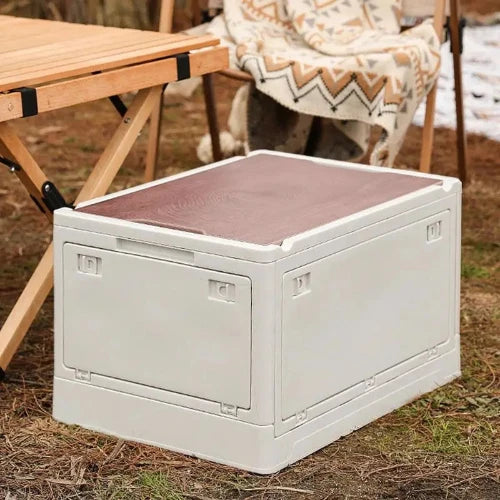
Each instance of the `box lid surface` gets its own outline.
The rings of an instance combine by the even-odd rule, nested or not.
[[[180,178],[79,208],[80,212],[217,237],[262,245],[281,244],[285,239],[429,186],[443,183],[438,179],[421,177],[388,172],[360,170],[336,166],[326,166],[307,160],[265,153],[255,155]]]

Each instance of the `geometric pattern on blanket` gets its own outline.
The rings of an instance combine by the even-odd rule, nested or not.
[[[224,14],[212,22],[208,30],[223,39],[223,43],[231,48],[231,64],[253,75],[257,89],[293,111],[333,119],[336,126],[365,152],[368,146],[369,126],[378,125],[384,129],[369,161],[373,164],[391,166],[403,140],[407,129],[419,104],[432,87],[439,73],[440,44],[431,23],[424,23],[400,34],[401,0],[224,0]],[[346,121],[354,121],[358,124],[346,126]]]

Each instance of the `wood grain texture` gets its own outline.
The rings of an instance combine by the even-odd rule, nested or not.
[[[382,173],[325,166],[306,160],[259,154],[225,165],[78,209],[82,212],[174,229],[263,245],[280,244],[284,239],[434,184],[440,184],[438,180],[409,176],[388,172]]]
[[[162,87],[158,86],[139,91],[98,161],[89,177],[82,188],[77,198],[75,204],[96,197],[104,195],[115,177],[135,142],[139,134],[150,115],[155,102],[162,91]]]
[[[149,123],[149,128],[148,143],[146,153],[144,180],[146,182],[152,181],[156,176],[156,171],[159,154],[159,145],[161,132],[162,120],[163,92],[159,97],[152,111]],[[162,0],[157,4],[159,5],[158,20],[158,32],[170,33],[172,29],[174,6],[176,0]]]
[[[426,98],[426,105],[424,123],[422,135],[422,146],[419,170],[426,173],[431,172],[431,166],[434,135],[434,126],[436,102],[438,83],[436,82]],[[435,0],[435,8],[433,25],[439,40],[442,41],[443,37],[443,29],[446,5],[445,0]]]
[[[176,58],[166,58],[112,70],[95,75],[90,75],[43,85],[37,88],[38,112],[41,113],[88,102],[114,95],[121,94],[154,86],[178,80]],[[221,47],[215,47],[205,51],[201,51],[190,54],[191,76],[198,76],[213,72],[227,66],[229,62],[227,48]],[[20,93],[15,92],[6,94],[0,94],[0,122],[22,117],[22,105]]]
[[[154,32],[51,21],[0,16],[0,92],[26,85],[31,86],[62,79],[154,60],[201,48],[218,45],[219,41],[211,35],[196,36],[176,35]]]
[[[51,212],[47,210],[43,201],[42,190],[42,186],[48,179],[31,154],[16,134],[10,123],[0,123],[0,154],[9,158],[23,167],[19,170],[16,170],[15,173],[26,189],[31,197],[37,200],[39,206],[43,208],[45,216],[51,221],[53,217]]]
[[[451,13],[450,16],[450,38],[453,56],[455,90],[456,118],[457,162],[459,177],[463,184],[468,183],[467,160],[467,137],[465,127],[465,115],[463,97],[462,66],[460,48],[460,29],[459,25],[460,19],[460,5],[459,0],[450,0]]]

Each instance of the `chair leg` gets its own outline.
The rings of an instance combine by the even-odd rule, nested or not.
[[[420,171],[427,173],[430,173],[431,169],[431,162],[433,145],[434,135],[434,126],[435,108],[437,89],[437,82],[428,95],[426,101],[426,107],[424,124],[422,136],[422,145],[420,163]]]
[[[460,17],[458,0],[450,0],[450,40],[453,56],[455,93],[456,109],[456,129],[457,151],[458,172],[460,180],[465,184],[468,180],[467,175],[467,150],[464,111],[463,97],[462,76],[460,45],[460,32],[459,21]]]
[[[212,144],[213,161],[218,161],[222,160],[222,155],[220,143],[220,134],[217,116],[217,111],[213,83],[213,78],[211,74],[207,74],[203,76],[203,86],[207,117],[209,128]]]
[[[146,162],[144,177],[144,182],[149,182],[155,179],[158,160],[159,146],[162,117],[163,93],[159,98],[151,114],[147,149]],[[175,0],[160,0],[153,9],[153,13],[154,17],[157,21],[157,27],[159,32],[168,33],[172,31],[173,16]]]
[[[420,162],[420,171],[428,173],[431,171],[431,164],[434,135],[434,125],[435,109],[437,89],[437,81],[427,96],[425,116],[422,139],[422,146]],[[439,40],[442,40],[445,11],[445,0],[435,0],[434,19],[433,25]]]

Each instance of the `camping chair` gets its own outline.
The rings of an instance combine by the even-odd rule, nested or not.
[[[459,0],[403,0],[403,17],[414,20],[432,16],[434,20],[434,26],[439,38],[442,39],[445,17],[447,15],[454,66],[455,92],[457,126],[456,130],[457,144],[457,160],[459,176],[463,183],[467,181],[466,158],[466,137],[464,125],[464,114],[462,90],[460,22]],[[432,151],[433,147],[435,107],[437,88],[437,83],[426,98],[425,120],[422,135],[422,144],[419,171],[430,172]],[[213,160],[218,161],[222,159],[215,98],[213,87],[213,75],[209,74],[203,77],[203,83],[207,117],[212,144]],[[154,179],[157,150],[157,140],[159,129],[159,121],[153,118],[151,122],[151,133],[148,151],[148,161],[146,169],[146,181]],[[226,69],[217,73],[228,78],[245,82],[253,82],[252,76],[244,71],[233,69]],[[171,20],[174,0],[162,0],[162,18],[167,14]],[[199,0],[194,0],[196,18],[199,18]],[[171,22],[163,25],[171,27]],[[156,111],[153,117],[160,112]]]

